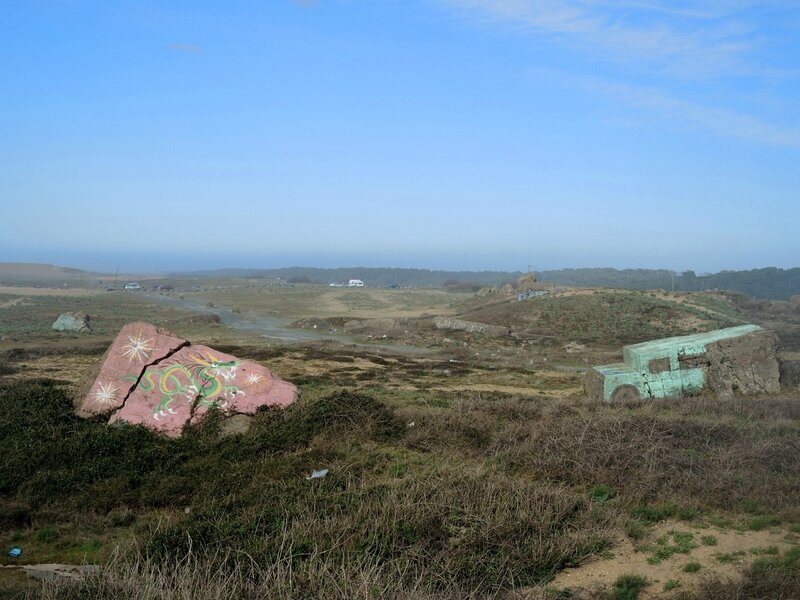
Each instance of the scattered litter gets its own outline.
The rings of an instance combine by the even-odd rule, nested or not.
[[[191,507],[187,507],[184,509],[184,513],[188,515],[189,514],[192,512],[192,508]]]
[[[310,480],[319,478],[323,478],[327,476],[329,472],[329,469],[324,469],[320,470],[313,470],[311,476],[307,477],[306,476],[306,480]]]
[[[407,423],[407,427],[413,427],[415,426],[415,422],[414,421]]]
[[[18,547],[13,547],[8,553],[9,556],[15,558],[19,557],[22,553],[22,549]]]

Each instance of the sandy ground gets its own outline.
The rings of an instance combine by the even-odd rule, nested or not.
[[[650,583],[641,597],[668,598],[680,591],[692,590],[703,577],[712,576],[728,580],[740,578],[742,571],[754,561],[763,556],[751,551],[776,546],[781,553],[793,546],[787,539],[787,531],[781,527],[768,530],[739,532],[731,529],[701,528],[680,522],[665,522],[653,528],[645,541],[635,546],[627,536],[620,537],[612,551],[613,556],[608,559],[599,559],[576,568],[562,570],[547,587],[561,589],[578,589],[590,592],[610,586],[622,575],[634,574],[645,576]],[[697,547],[688,554],[675,554],[657,564],[647,563],[653,553],[636,549],[649,544],[657,548],[655,540],[663,536],[671,536],[671,532],[691,532]],[[664,592],[663,587],[668,580],[680,581],[680,586],[674,592]],[[695,573],[685,573],[682,568],[689,562],[699,563],[702,567]],[[719,562],[717,555],[745,552],[730,562]],[[718,543],[713,546],[703,545],[701,536],[713,536]]]
[[[22,297],[18,297],[4,302],[0,302],[0,309],[10,308],[23,301],[25,298],[23,295]]]
[[[349,289],[318,286],[299,286],[292,288],[270,288],[257,291],[241,288],[218,290],[207,290],[201,293],[185,293],[186,297],[213,301],[215,305],[231,307],[236,306],[242,310],[268,316],[277,316],[294,319],[315,317],[319,318],[344,317],[355,319],[400,318],[412,318],[427,314],[447,315],[455,312],[454,305],[471,295],[452,293],[437,289],[395,290],[372,288]]]
[[[18,296],[51,296],[84,297],[107,293],[103,290],[83,288],[48,288],[26,287],[0,286],[0,294],[6,294]]]

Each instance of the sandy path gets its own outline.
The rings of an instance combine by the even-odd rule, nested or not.
[[[650,531],[646,541],[638,543],[639,551],[627,536],[621,536],[611,551],[614,556],[608,560],[598,559],[575,568],[562,570],[547,586],[559,589],[569,588],[590,591],[613,585],[617,578],[623,575],[633,574],[645,576],[650,583],[642,594],[643,598],[669,598],[676,593],[662,591],[667,580],[680,581],[680,586],[676,591],[689,591],[704,577],[713,576],[729,580],[740,578],[743,570],[761,556],[750,551],[775,546],[783,553],[793,545],[786,541],[787,531],[782,528],[760,531],[738,531],[730,529],[699,528],[690,523],[668,522],[656,526]],[[687,554],[675,554],[657,564],[651,564],[647,561],[654,553],[641,550],[642,546],[658,547],[656,540],[663,536],[671,537],[671,532],[688,532],[693,534],[696,547]],[[685,573],[682,568],[691,561],[701,564],[700,570],[695,573]],[[720,562],[715,555],[732,553],[744,552],[729,562]],[[704,545],[701,540],[702,536],[714,536],[717,545]]]
[[[25,298],[23,295],[22,297],[18,297],[4,302],[0,302],[0,309],[10,308],[23,301]]]
[[[85,297],[105,293],[105,291],[95,289],[81,288],[46,288],[24,287],[0,286],[0,294],[6,294],[18,296],[50,296]]]

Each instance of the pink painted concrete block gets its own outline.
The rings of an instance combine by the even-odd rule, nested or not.
[[[78,408],[78,414],[84,416],[107,414],[120,408],[143,371],[145,366],[163,359],[188,342],[164,330],[159,329],[149,323],[135,322],[124,326],[107,352],[99,374]]]
[[[213,407],[227,414],[252,414],[261,406],[287,407],[297,399],[297,388],[292,384],[276,378],[268,368],[251,361],[245,361],[202,345],[194,345],[148,324],[134,323],[124,327],[108,352],[101,371],[78,413],[85,415],[113,412],[109,421],[142,424],[170,436],[179,436],[186,422],[197,422]]]

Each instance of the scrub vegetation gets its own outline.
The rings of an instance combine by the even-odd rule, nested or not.
[[[53,379],[51,369],[62,354],[6,353],[0,382],[0,547],[22,547],[24,561],[100,564],[100,574],[79,580],[29,581],[10,569],[0,572],[0,597],[89,599],[346,598],[634,598],[660,594],[685,598],[793,597],[800,594],[797,547],[800,518],[800,394],[791,391],[772,397],[723,400],[701,397],[613,405],[590,402],[580,393],[580,373],[552,365],[525,368],[522,354],[503,354],[477,336],[465,337],[468,345],[422,355],[379,354],[375,348],[321,343],[272,347],[219,329],[221,349],[265,364],[301,386],[301,400],[284,411],[260,411],[244,433],[231,433],[217,412],[173,440],[138,426],[108,426],[102,419],[79,419],[72,410],[84,367],[100,359],[89,351],[71,373],[67,367]],[[660,583],[648,574],[621,571],[603,590],[553,588],[554,578],[566,568],[599,561],[614,565],[620,536],[655,568],[675,567]],[[572,317],[609,301],[605,294],[590,294],[562,309]],[[725,559],[695,559],[703,552],[731,558],[744,575],[733,581],[715,577],[715,568],[726,568]],[[516,348],[526,356],[557,357],[545,346]],[[620,315],[654,299],[645,294],[620,308]],[[741,532],[741,546],[731,549],[725,532]],[[330,469],[326,478],[306,480],[313,469]],[[138,304],[127,314],[119,307],[120,319],[139,315]],[[35,342],[43,332],[31,331],[26,339]]]

